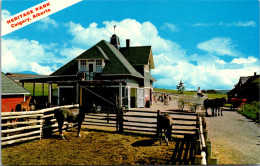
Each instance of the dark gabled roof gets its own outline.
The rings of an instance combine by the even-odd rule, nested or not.
[[[151,75],[150,76],[150,80],[152,80],[154,82],[158,81]]]
[[[58,75],[76,75],[78,71],[78,64],[77,60],[74,59],[72,60],[57,70],[53,73],[52,72],[51,76]]]
[[[2,84],[1,88],[2,92],[1,90],[2,95],[6,95],[19,94],[29,94],[31,93],[20,85],[15,82],[10,78],[3,73],[1,73],[1,84]]]
[[[151,67],[153,70],[154,66],[153,61],[153,57],[151,55],[151,46],[139,46],[137,47],[126,47],[120,48],[120,51],[124,56],[131,64],[135,66],[142,65],[146,65],[150,60]]]
[[[143,78],[143,76],[138,72],[135,69],[118,50],[112,45],[104,40],[102,40],[94,46],[89,49],[59,69],[50,75],[76,75],[78,70],[78,64],[77,59],[94,59],[102,57],[106,60],[106,64],[102,72],[103,77],[104,76],[111,75],[131,75],[136,77]],[[97,53],[98,54],[94,54],[98,56],[94,57],[93,53]]]
[[[246,76],[248,77],[240,77],[240,81],[238,82],[241,82],[242,85],[246,83],[249,78],[250,80],[251,76]]]
[[[91,48],[84,52],[75,59],[102,59],[109,60],[109,59],[102,49],[98,46],[96,45],[92,47]]]

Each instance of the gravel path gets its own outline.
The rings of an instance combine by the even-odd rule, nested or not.
[[[225,116],[211,117],[206,117],[207,126],[209,133],[209,138],[212,142],[212,147],[213,155],[214,153],[218,159],[219,157],[219,164],[255,164],[260,163],[260,138],[259,125],[246,118],[240,114],[235,111],[224,111],[223,114]]]
[[[259,124],[253,122],[235,111],[224,111],[223,116],[213,117],[206,117],[207,126],[209,133],[208,137],[212,142],[212,151],[214,156],[218,158],[219,164],[260,164],[260,128]],[[150,108],[142,108],[145,110],[158,110],[177,109],[177,103],[176,99],[171,102],[169,106],[162,105],[164,104],[160,102],[155,104]],[[188,109],[187,107],[183,109]]]

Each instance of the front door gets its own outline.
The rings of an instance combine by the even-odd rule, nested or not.
[[[93,63],[89,63],[89,80],[93,80],[94,75],[93,74],[94,68],[94,64]]]
[[[137,107],[144,107],[145,103],[144,90],[144,88],[137,88]]]

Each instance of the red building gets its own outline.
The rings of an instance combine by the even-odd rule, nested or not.
[[[25,100],[25,96],[26,94],[30,94],[30,92],[21,86],[5,75],[6,74],[1,73],[1,112],[10,112],[15,110],[16,105],[21,103],[21,102]]]

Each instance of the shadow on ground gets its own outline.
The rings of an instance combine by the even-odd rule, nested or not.
[[[194,139],[190,139],[184,138],[186,139],[178,139],[174,140],[176,141],[175,147],[173,151],[173,154],[170,160],[165,164],[170,165],[193,165],[195,160],[194,161],[195,151],[195,143]]]

